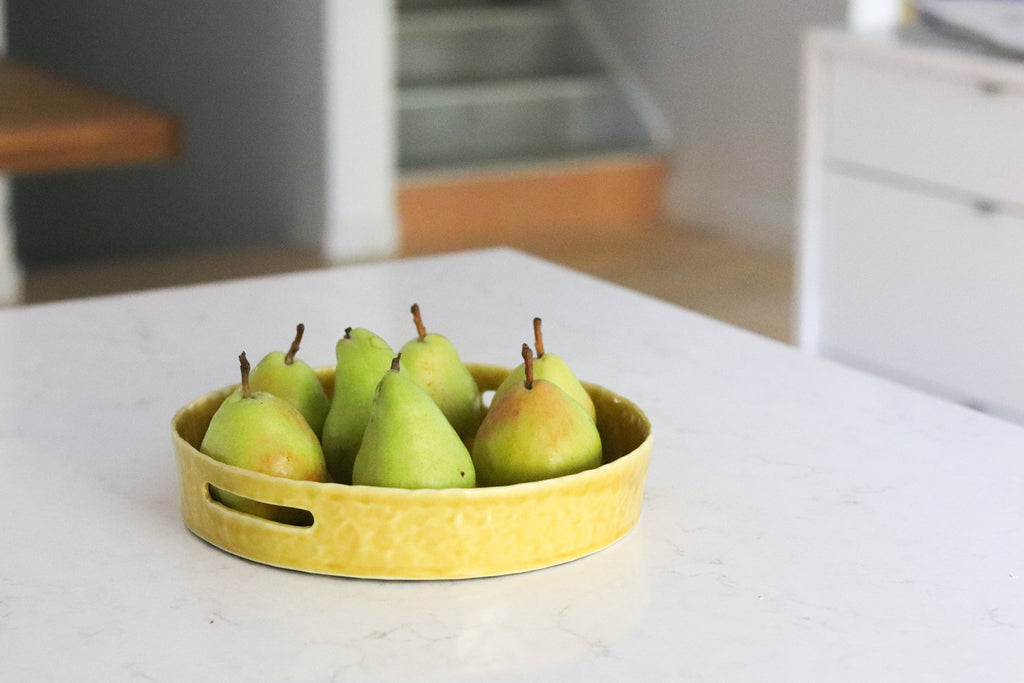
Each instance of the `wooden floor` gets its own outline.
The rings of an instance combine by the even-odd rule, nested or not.
[[[555,235],[512,246],[778,340],[790,343],[793,337],[791,328],[793,286],[792,265],[787,258],[765,253],[695,231],[663,226],[642,229],[627,238],[611,236],[597,241],[564,240]],[[237,252],[43,269],[29,269],[26,275],[26,304],[71,298],[322,267],[327,265],[319,255],[274,248]],[[413,256],[426,252],[422,249],[402,256]]]
[[[600,241],[530,244],[514,245],[540,256],[780,341],[791,342],[795,337],[792,330],[793,306],[793,272],[791,259],[727,241],[705,233],[662,226],[647,228],[630,237],[610,237]]]

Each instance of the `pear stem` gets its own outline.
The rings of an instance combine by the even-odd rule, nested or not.
[[[238,357],[240,365],[241,379],[241,393],[244,398],[252,398],[253,396],[249,381],[250,369],[250,364],[244,351]]]
[[[522,346],[522,356],[524,360],[525,378],[524,385],[527,390],[531,390],[533,387],[534,376],[533,371],[533,353],[528,344],[524,343]]]
[[[299,323],[296,328],[296,335],[289,349],[284,358],[284,365],[291,365],[300,347],[301,340],[304,333],[304,324]]]
[[[411,311],[417,331],[418,337],[421,342],[424,339],[427,333],[421,317],[420,310],[418,304],[414,303],[411,308]]]
[[[397,353],[393,358],[391,364],[391,370],[396,372],[400,370],[400,363],[401,353]]]
[[[543,336],[541,330],[541,318],[536,316],[533,320],[536,354],[537,358],[541,358],[544,354]]]
[[[351,332],[353,328],[350,326],[344,329],[344,338],[346,339],[350,339],[351,337]]]

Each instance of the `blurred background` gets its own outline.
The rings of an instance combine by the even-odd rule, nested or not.
[[[23,277],[21,301],[31,302],[228,277],[501,244],[520,247],[787,341],[791,337],[792,261],[795,246],[801,37],[808,26],[891,20],[900,3],[799,0],[768,5],[681,0],[316,0],[274,1],[0,0],[8,61],[29,64],[165,114],[175,122],[181,150],[139,162],[6,173],[7,209],[0,214]]]
[[[769,4],[674,0],[182,0],[0,0],[0,271],[0,304],[32,303],[506,244],[812,352],[1024,422],[1018,350],[1024,342],[1024,325],[1005,302],[1024,287],[1024,137],[1024,0],[796,0]]]

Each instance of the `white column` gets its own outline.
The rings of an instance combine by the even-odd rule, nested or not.
[[[396,207],[395,93],[394,56],[395,22],[393,3],[389,0],[363,0],[359,2],[324,0],[325,207],[324,251],[327,258],[338,261],[383,257],[395,254],[400,241]]]

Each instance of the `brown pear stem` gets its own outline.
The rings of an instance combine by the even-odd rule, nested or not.
[[[524,360],[525,376],[524,384],[525,388],[529,390],[533,388],[533,383],[534,379],[533,372],[533,353],[528,344],[524,343],[522,346],[522,356]]]
[[[249,382],[250,368],[250,364],[244,351],[238,357],[240,365],[241,379],[241,393],[244,398],[252,398],[253,394]]]
[[[351,332],[353,328],[350,326],[345,328],[344,333],[344,338],[346,339],[350,339],[351,337]]]
[[[416,327],[419,340],[423,340],[427,333],[424,325],[422,321],[420,310],[418,304],[414,303],[411,308],[411,312],[413,316],[414,322]]]
[[[296,335],[289,349],[284,358],[284,365],[291,365],[299,349],[304,332],[304,324],[299,323],[296,328]]]
[[[536,358],[541,358],[544,354],[543,336],[541,330],[541,323],[542,321],[540,317],[535,317],[533,320],[536,354]]]
[[[400,363],[401,353],[397,353],[393,358],[391,364],[391,370],[396,372],[400,370]]]

